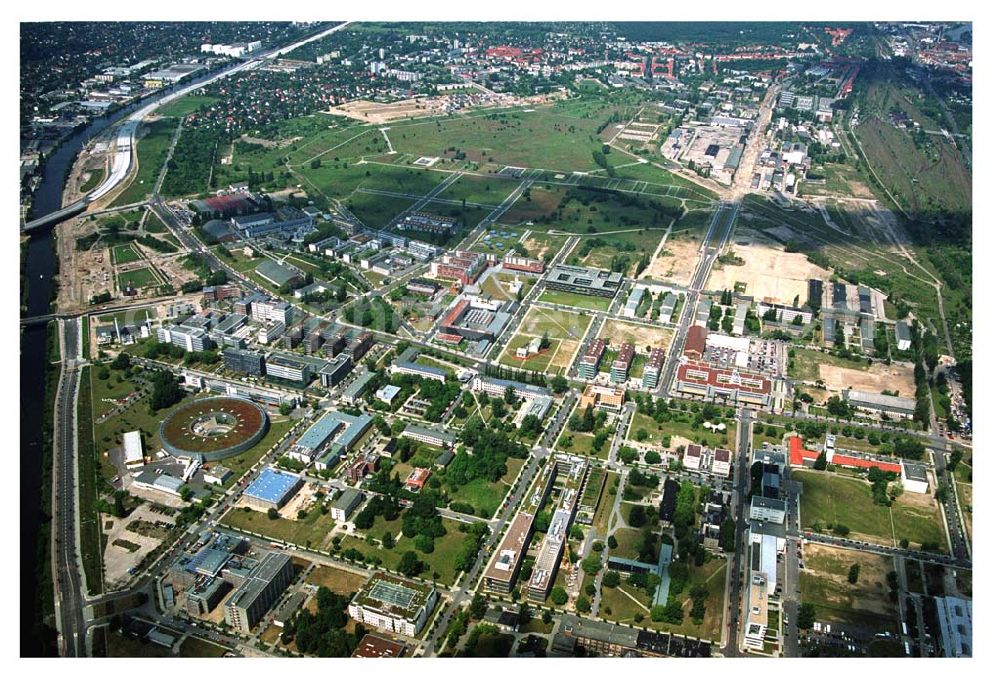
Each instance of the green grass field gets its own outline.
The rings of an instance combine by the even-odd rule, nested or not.
[[[169,145],[178,123],[177,119],[168,117],[159,119],[148,124],[148,131],[139,141],[137,149],[138,167],[131,183],[115,200],[111,205],[115,206],[129,204],[142,200],[151,191],[165,160]]]
[[[909,540],[911,547],[925,543],[936,543],[943,547],[946,541],[939,513],[936,507],[917,505],[906,496],[900,497],[893,508],[877,505],[873,501],[868,483],[832,473],[797,471],[793,473],[793,479],[802,482],[804,495],[801,504],[801,521],[804,526],[811,529],[817,524],[822,524],[825,529],[835,524],[843,524],[860,538],[868,537],[879,542],[898,543],[904,538]]]
[[[317,506],[302,520],[290,520],[282,518],[270,519],[266,513],[251,510],[247,512],[240,508],[232,509],[222,518],[221,522],[226,525],[260,534],[268,538],[296,544],[303,547],[321,549],[326,538],[336,525],[328,512]]]
[[[80,191],[84,193],[88,192],[96,188],[103,180],[106,173],[102,167],[101,169],[94,169],[90,170],[87,180],[80,186]]]
[[[219,98],[214,96],[190,94],[175,100],[159,109],[158,114],[165,117],[182,117],[199,110],[204,106],[210,106],[219,101]]]
[[[417,156],[437,156],[452,158],[460,151],[473,162],[568,171],[586,171],[599,169],[592,154],[600,151],[602,143],[596,130],[614,112],[625,113],[628,109],[609,105],[595,98],[585,102],[568,102],[536,107],[533,112],[507,110],[459,117],[395,124],[388,135],[399,153],[411,153]]]
[[[489,205],[498,205],[519,185],[519,181],[503,177],[492,177],[469,174],[465,174],[441,193],[438,197],[442,199],[457,200],[464,200]]]
[[[460,551],[465,534],[459,531],[459,522],[446,519],[442,521],[446,529],[446,535],[435,540],[435,550],[428,554],[416,550],[413,539],[404,536],[399,538],[392,549],[386,549],[378,545],[370,545],[364,539],[345,535],[342,542],[342,551],[353,548],[367,556],[378,558],[387,569],[395,570],[404,552],[411,550],[415,550],[418,558],[427,565],[427,569],[419,577],[427,580],[436,580],[443,584],[450,585],[457,576],[454,564],[456,558]],[[381,537],[381,532],[374,534],[374,527],[371,531],[378,541]],[[403,524],[399,519],[399,528]]]
[[[547,289],[539,295],[538,301],[579,308],[586,310],[594,310],[607,311],[611,304],[612,299],[604,297],[591,296]]]
[[[823,364],[861,371],[868,371],[867,361],[863,359],[856,361],[821,352],[816,350],[798,349],[790,360],[792,364],[788,374],[792,379],[814,381],[820,378],[820,365]]]
[[[527,370],[541,372],[548,371],[553,358],[559,350],[562,341],[558,339],[551,339],[549,348],[527,358],[517,358],[516,349],[531,342],[532,337],[516,334],[507,345],[500,358],[501,364]]]
[[[597,458],[607,458],[611,444],[611,438],[606,439],[604,443],[598,451],[593,448],[593,442],[595,438],[593,434],[576,432],[566,430],[559,439],[555,447],[560,451],[567,452],[582,456],[591,456]]]
[[[499,506],[508,490],[509,486],[499,483],[490,483],[483,479],[478,479],[458,488],[458,490],[450,494],[451,500],[469,504],[473,506],[479,515],[486,515],[491,517]]]
[[[112,248],[112,256],[114,264],[125,264],[140,260],[141,257],[131,244],[119,245]]]
[[[124,289],[130,285],[135,289],[156,286],[159,282],[152,270],[148,267],[144,267],[138,269],[118,274],[119,287]]]
[[[550,338],[581,340],[583,337],[593,317],[582,311],[577,313],[569,311],[548,309],[533,307],[527,312],[520,328],[521,332],[533,336],[542,336],[547,331]]]

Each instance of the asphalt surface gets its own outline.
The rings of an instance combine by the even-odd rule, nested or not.
[[[78,520],[77,516],[76,407],[79,379],[76,356],[78,352],[79,320],[60,321],[65,360],[57,394],[54,415],[57,427],[55,455],[56,470],[54,504],[55,512],[54,555],[57,612],[62,656],[86,656],[86,627],[83,611],[84,592],[77,546]]]
[[[746,496],[748,492],[749,472],[747,462],[749,456],[753,423],[750,410],[744,407],[739,413],[739,427],[737,443],[737,461],[734,471],[734,481],[732,495],[733,518],[736,523],[734,549],[729,569],[727,615],[728,627],[723,655],[727,657],[736,657],[740,655],[739,640],[742,629],[741,603],[743,586],[743,574],[744,536],[747,529],[746,510]]]

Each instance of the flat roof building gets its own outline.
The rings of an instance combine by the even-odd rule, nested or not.
[[[543,279],[544,286],[548,289],[552,289],[585,295],[613,298],[617,293],[621,285],[623,277],[622,273],[588,267],[582,267],[557,264],[550,269]]]
[[[847,388],[843,393],[843,399],[850,405],[860,412],[869,416],[885,416],[893,420],[912,419],[916,405],[916,400],[909,398],[866,392]]]
[[[331,509],[331,515],[333,519],[339,522],[345,522],[359,505],[364,501],[365,496],[361,491],[351,488],[346,488],[338,498]]]
[[[249,485],[243,494],[244,500],[254,509],[265,512],[271,508],[277,509],[283,506],[298,490],[302,483],[302,479],[295,475],[276,470],[270,467],[266,467],[254,482]]]
[[[509,593],[513,588],[518,578],[524,555],[531,540],[534,517],[530,512],[519,512],[514,518],[503,540],[495,552],[485,573],[484,578],[485,584],[488,589],[503,593]]]
[[[447,431],[419,425],[411,423],[407,425],[402,434],[403,437],[409,438],[438,447],[449,448],[455,445],[456,437],[454,434]]]
[[[292,582],[294,573],[291,558],[286,554],[282,553],[268,552],[250,575],[231,596],[226,605],[227,619],[232,627],[241,633],[250,633],[260,620],[280,597],[283,592]]]
[[[438,597],[437,591],[430,585],[412,580],[376,572],[355,595],[348,608],[349,615],[356,621],[384,630],[412,637],[419,634],[433,609]]]
[[[123,439],[124,463],[126,468],[142,467],[145,463],[141,433],[137,431],[124,432]]]

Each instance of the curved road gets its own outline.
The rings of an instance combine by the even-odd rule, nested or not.
[[[128,117],[118,130],[115,153],[110,174],[98,187],[75,202],[65,206],[59,211],[36,220],[24,226],[24,231],[53,222],[82,211],[90,203],[106,195],[122,183],[129,174],[137,144],[136,133],[143,119],[151,114],[158,108],[207,85],[237,73],[258,68],[266,59],[272,59],[292,51],[308,43],[345,28],[351,22],[344,22],[319,33],[282,48],[276,48],[262,54],[257,58],[228,67],[209,79],[183,87],[146,105]]]

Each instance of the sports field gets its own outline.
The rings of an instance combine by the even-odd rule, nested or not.
[[[140,257],[130,243],[125,245],[119,245],[112,248],[112,256],[114,264],[125,264],[140,260]]]
[[[906,493],[899,497],[892,508],[876,505],[873,501],[869,484],[865,481],[842,476],[828,472],[795,471],[792,478],[803,483],[804,494],[801,503],[801,522],[806,529],[814,529],[817,525],[827,530],[836,524],[843,524],[858,538],[897,546],[902,539],[908,539],[910,547],[933,543],[943,547],[946,543],[939,510],[932,496]]]
[[[143,267],[118,274],[119,287],[123,289],[131,285],[135,289],[154,286],[160,284],[151,268],[147,267]]]

